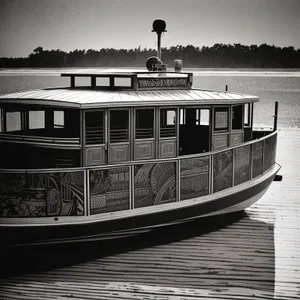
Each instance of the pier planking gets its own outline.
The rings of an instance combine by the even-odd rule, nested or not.
[[[160,232],[159,243],[151,242],[146,236],[127,249],[113,253],[101,254],[101,244],[75,245],[66,252],[57,250],[46,254],[50,267],[34,271],[12,272],[1,272],[0,285],[0,299],[155,299],[300,299],[300,293],[300,129],[282,129],[279,134],[277,156],[277,162],[282,165],[283,182],[273,182],[265,196],[247,210],[245,214],[219,230],[203,231],[205,223],[197,222]],[[57,263],[58,256],[73,257],[66,263]],[[33,264],[42,264],[33,253],[30,257]],[[22,254],[17,258],[22,260]]]

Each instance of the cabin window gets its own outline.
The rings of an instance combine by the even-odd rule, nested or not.
[[[229,108],[225,107],[218,107],[214,109],[214,131],[228,131],[229,125],[229,117],[228,119],[229,113]]]
[[[153,138],[154,136],[154,110],[152,109],[140,109],[136,110],[136,127],[135,138],[138,139],[142,139]]]
[[[127,110],[112,110],[110,113],[110,141],[111,143],[122,142],[128,142],[129,140],[129,111]]]
[[[188,109],[180,109],[180,125],[187,125],[185,124],[192,125],[209,125],[209,118],[210,110],[208,109],[190,108],[186,108]]]
[[[249,127],[251,126],[251,110],[250,103],[248,103],[244,105],[244,126]]]
[[[160,137],[172,137],[176,136],[176,109],[161,109],[160,112]]]
[[[88,77],[74,77],[75,85],[77,87],[90,87],[91,85],[91,79]]]
[[[85,142],[87,145],[96,144],[103,144],[104,142],[104,111],[96,111],[94,112],[86,112],[85,117]]]
[[[45,128],[45,112],[43,111],[29,111],[29,129],[41,129]]]
[[[114,86],[117,87],[131,87],[131,78],[121,78],[115,77],[114,80]]]
[[[6,130],[7,132],[20,131],[21,129],[21,112],[17,111],[19,112],[6,112]]]
[[[232,109],[232,130],[242,129],[243,123],[243,105],[239,105],[237,106],[233,106]]]
[[[201,109],[199,110],[200,116],[200,121],[199,119],[200,125],[205,125],[209,126],[210,110],[208,109]]]
[[[53,127],[56,128],[64,128],[64,111],[54,111],[53,122]]]
[[[109,78],[103,77],[105,78],[101,77],[97,77],[96,80],[96,86],[99,87],[109,87],[110,83],[110,82]]]

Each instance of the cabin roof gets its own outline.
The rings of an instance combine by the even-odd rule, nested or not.
[[[196,89],[149,90],[142,91],[128,90],[96,90],[80,88],[51,88],[13,93],[0,96],[0,103],[32,104],[39,105],[46,105],[75,108],[91,108],[112,107],[145,106],[154,106],[189,105],[200,105],[223,104],[230,104],[254,102],[258,102],[258,97],[251,95],[219,91],[212,91]]]
[[[180,78],[187,77],[190,73],[191,75],[194,73],[188,72],[165,71],[164,72],[160,71],[137,70],[133,69],[118,69],[96,70],[91,70],[87,69],[85,70],[76,71],[72,71],[61,73],[62,78],[63,77],[93,77],[91,76],[100,77],[110,77],[108,76],[117,77],[128,77],[135,76],[135,75],[140,78],[163,78],[167,77],[176,78]]]

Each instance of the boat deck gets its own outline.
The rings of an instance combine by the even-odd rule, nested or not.
[[[63,249],[35,253],[30,249],[17,255],[12,253],[1,261],[0,299],[157,299],[295,299],[300,299],[300,157],[300,129],[283,129],[279,134],[277,156],[277,162],[283,166],[280,172],[283,176],[283,181],[273,183],[265,196],[261,199],[234,222],[228,222],[226,227],[216,230],[205,231],[206,223],[196,222],[166,230],[160,230],[158,239],[150,235],[134,241],[129,245],[109,251],[102,248],[101,244],[71,245]],[[26,259],[27,267],[18,269],[16,264]]]

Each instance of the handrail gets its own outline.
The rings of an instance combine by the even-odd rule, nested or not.
[[[68,143],[74,143],[79,144],[80,140],[78,136],[78,138],[70,137],[61,138],[59,137],[54,137],[34,136],[18,135],[10,134],[6,134],[0,133],[0,141],[1,139],[6,140],[20,141],[37,142],[44,142]]]
[[[277,130],[267,135],[255,140],[229,147],[224,149],[207,152],[196,154],[192,154],[179,156],[171,158],[162,158],[145,160],[137,161],[130,161],[122,162],[114,164],[101,165],[97,166],[90,166],[70,168],[60,168],[38,169],[0,169],[0,173],[44,173],[63,172],[67,172],[87,170],[103,169],[128,166],[129,165],[136,165],[148,163],[170,162],[175,161],[180,161],[181,159],[185,159],[198,158],[219,153],[226,151],[231,150],[260,142],[265,140],[273,136],[278,134],[279,130]]]
[[[128,162],[116,165],[79,168],[60,168],[44,170],[0,170],[1,177],[4,183],[4,192],[1,199],[5,205],[0,211],[3,217],[19,217],[84,216],[109,212],[134,209],[137,202],[137,207],[141,207],[184,200],[211,194],[237,186],[259,176],[262,176],[276,164],[276,131],[269,135],[251,142],[217,151],[203,153],[199,155],[189,155],[174,158],[133,162]],[[148,189],[152,192],[152,183],[149,187],[143,183],[148,181],[148,173],[151,168],[155,198],[148,199]],[[200,189],[182,187],[181,180],[185,180],[185,183],[197,181],[200,185]],[[100,200],[108,193],[115,193],[116,199],[111,198],[113,202],[103,203]],[[10,207],[10,203],[21,206],[23,199],[27,204],[22,209],[21,214]],[[135,178],[143,184],[135,190]],[[26,198],[29,190],[33,194],[33,200]],[[100,202],[92,205],[92,196],[97,198]],[[167,199],[162,198],[169,187]],[[253,148],[256,143],[260,143],[260,147]],[[218,164],[220,159],[224,160],[224,164]],[[62,202],[57,201],[58,194]],[[143,196],[140,200],[134,196]],[[116,208],[111,203],[118,203]],[[256,171],[254,176],[253,172],[254,166]],[[119,181],[125,183],[119,186]],[[148,203],[139,202],[142,199]],[[234,151],[242,147],[241,151]],[[21,186],[20,190],[14,188]],[[111,187],[107,190],[107,184]],[[141,165],[136,169],[137,164]],[[6,178],[8,179],[6,188]]]

